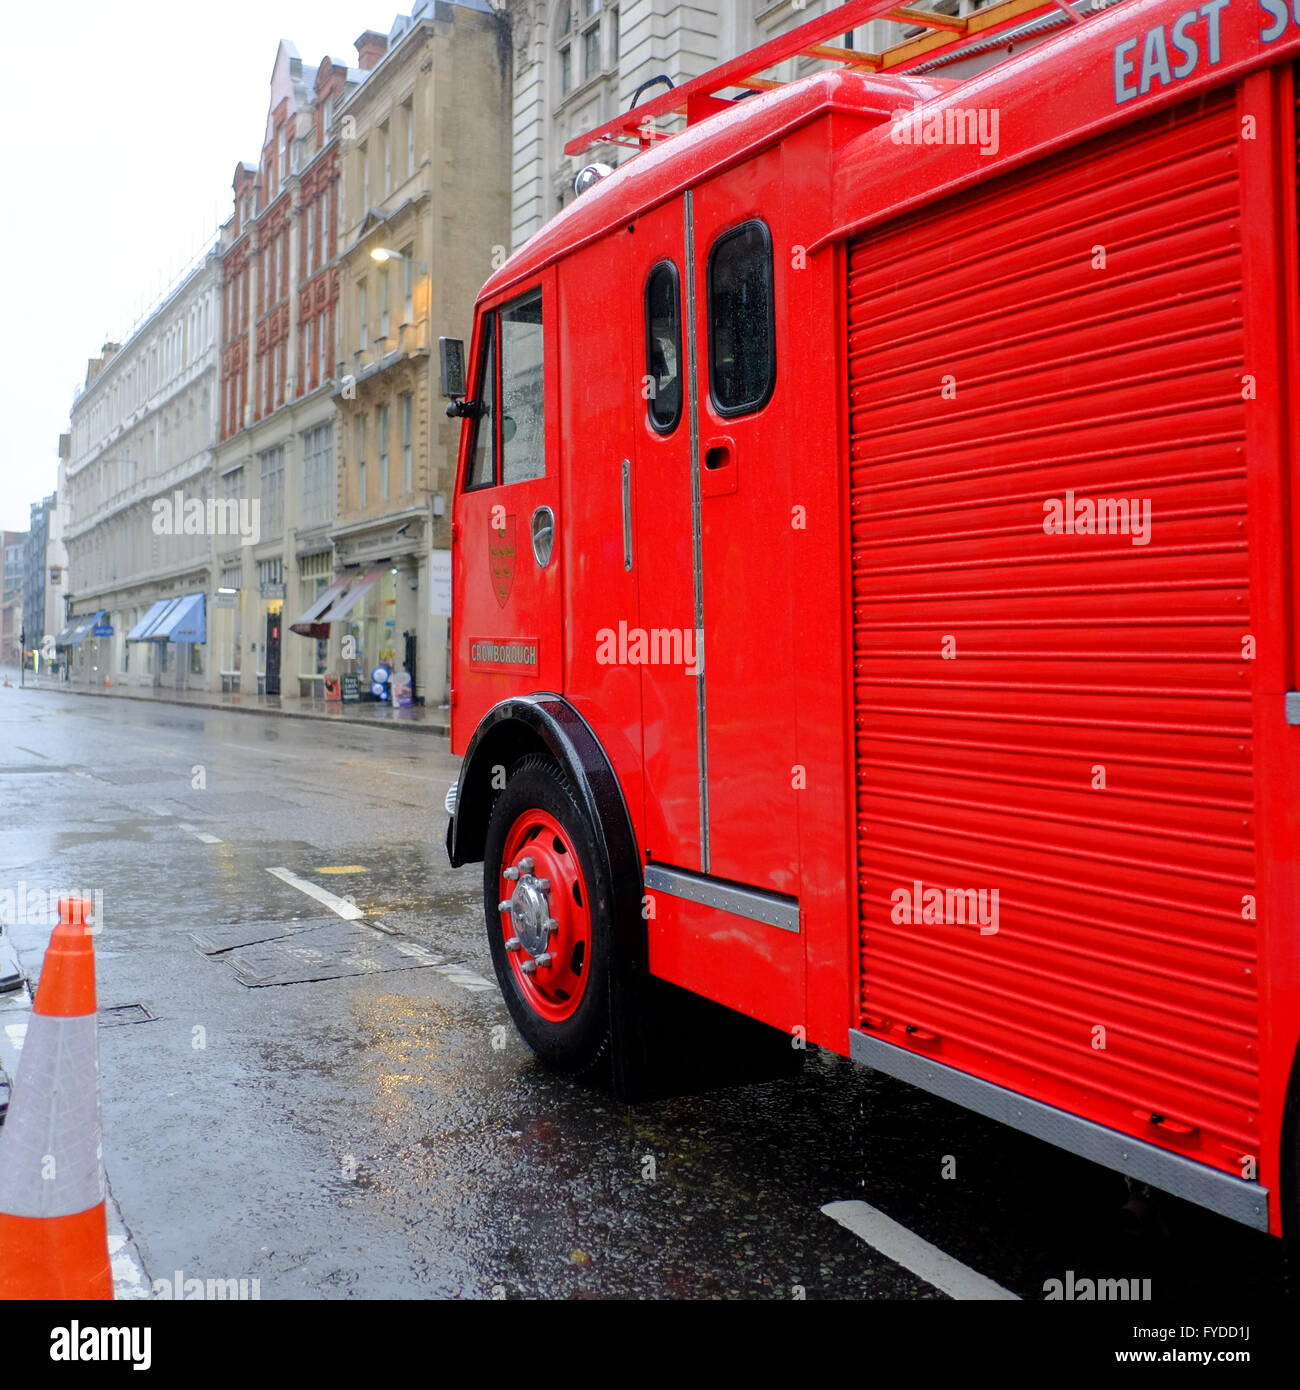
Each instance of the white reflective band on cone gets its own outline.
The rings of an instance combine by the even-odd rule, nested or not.
[[[104,1200],[96,1015],[69,1018],[32,1014],[5,1122],[0,1129],[0,1212],[18,1217],[55,1217],[73,1215],[90,1209]]]

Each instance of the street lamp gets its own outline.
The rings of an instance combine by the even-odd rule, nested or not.
[[[373,260],[381,264],[393,261],[405,263],[418,268],[418,272],[422,277],[426,272],[425,262],[421,261],[417,262],[412,258],[390,248],[380,246],[372,249],[369,254]]]

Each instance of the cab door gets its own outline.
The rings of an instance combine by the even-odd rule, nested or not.
[[[816,464],[791,434],[787,403],[793,390],[833,392],[829,383],[801,378],[793,352],[778,349],[792,342],[784,314],[791,260],[784,229],[782,150],[777,146],[701,185],[693,195],[694,340],[697,345],[698,458],[707,814],[703,841],[708,874],[796,899],[799,891],[797,799],[808,789],[797,749],[794,612],[799,554],[795,548],[799,470]]]
[[[489,708],[509,696],[538,691],[562,691],[564,674],[561,638],[561,525],[558,422],[559,365],[555,327],[555,282],[553,271],[481,313],[477,329],[471,397],[478,407],[456,500],[453,534],[453,579],[457,593],[455,634],[457,685],[452,694],[457,728],[472,731]]]
[[[642,665],[646,888],[657,903],[649,928],[651,972],[785,1030],[804,1019],[805,953],[799,913],[796,798],[801,790],[795,731],[791,482],[798,450],[785,433],[776,359],[781,180],[779,153],[761,157],[641,216],[630,239],[634,303],[647,396],[638,407],[636,462],[636,552],[641,624],[651,658]]]

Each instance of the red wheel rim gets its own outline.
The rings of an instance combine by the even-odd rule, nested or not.
[[[582,1000],[591,966],[592,931],[590,901],[585,880],[571,837],[553,816],[539,809],[528,809],[517,818],[506,837],[500,869],[500,924],[503,942],[517,941],[516,947],[505,952],[519,989],[534,1012],[545,1020],[558,1023],[572,1016]],[[543,897],[556,928],[552,931],[537,930],[537,910],[530,910],[538,900],[535,884],[540,879],[550,884]],[[512,900],[524,909],[523,918],[509,910]],[[551,955],[549,963],[534,964],[544,954]],[[518,869],[518,876],[508,879],[505,871]],[[531,859],[531,886],[526,861]],[[536,967],[530,971],[523,967],[529,962]]]

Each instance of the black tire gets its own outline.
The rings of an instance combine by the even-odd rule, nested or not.
[[[609,985],[613,898],[611,875],[590,820],[561,769],[552,759],[533,753],[516,762],[490,813],[484,848],[484,903],[489,944],[499,987],[517,1030],[533,1052],[545,1062],[571,1075],[586,1076],[607,1065],[610,1038]],[[520,815],[531,809],[542,809],[558,821],[576,852],[588,891],[592,936],[587,978],[579,1005],[570,1017],[556,1023],[537,1014],[521,989],[504,944],[499,906],[508,885],[502,880],[503,852],[508,834]]]

